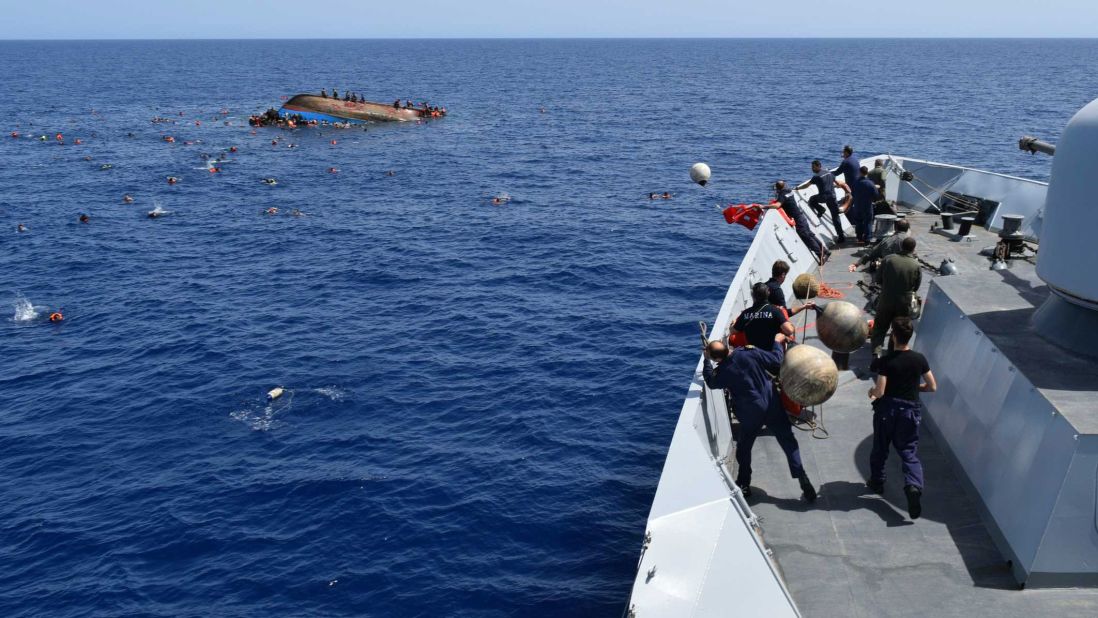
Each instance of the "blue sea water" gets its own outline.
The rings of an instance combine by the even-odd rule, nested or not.
[[[863,153],[894,152],[1046,180],[1051,162],[1019,153],[1015,140],[1027,132],[1055,141],[1070,115],[1098,94],[1098,41],[495,40],[491,41],[0,42],[0,520],[0,616],[618,616],[628,596],[648,508],[697,354],[697,320],[711,319],[751,237],[720,219],[718,201],[764,200],[771,180],[804,178],[813,157],[836,164],[844,142]],[[449,107],[450,117],[422,125],[287,131],[247,127],[247,114],[279,106],[281,96],[323,88],[359,91],[369,99],[426,98]],[[709,190],[688,184],[687,167],[702,159],[715,170]],[[218,174],[204,170],[206,159],[236,146]],[[269,404],[264,393],[278,384],[289,394]],[[675,199],[648,201],[649,191],[672,191]],[[154,221],[144,215],[156,206],[170,213]],[[45,319],[57,307],[66,315],[59,325]],[[504,192],[513,200],[493,207],[490,197]]]

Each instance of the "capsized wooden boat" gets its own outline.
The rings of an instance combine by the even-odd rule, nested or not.
[[[396,107],[392,104],[361,101],[355,102],[309,94],[299,94],[290,98],[279,110],[281,116],[299,115],[307,120],[326,121],[330,122],[411,121],[430,116],[429,112],[419,109]]]

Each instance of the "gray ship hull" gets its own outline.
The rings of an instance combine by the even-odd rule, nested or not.
[[[734,484],[734,423],[720,394],[703,387],[700,359],[670,446],[648,521],[649,539],[640,559],[629,608],[636,616],[804,616],[1098,615],[1098,591],[1090,589],[1031,590],[1037,586],[1092,586],[1098,569],[1098,521],[1095,513],[1098,430],[1083,409],[1098,397],[1098,375],[1086,361],[1069,362],[1050,344],[1016,337],[1047,292],[1029,260],[1013,259],[1008,270],[993,272],[979,250],[996,242],[1004,213],[1025,215],[1023,234],[1031,241],[1040,240],[1046,184],[955,166],[897,157],[890,162],[889,196],[907,211],[920,256],[930,265],[952,258],[960,273],[936,279],[924,271],[925,310],[914,345],[927,356],[939,380],[939,392],[926,396],[922,451],[927,480],[924,515],[909,522],[899,481],[879,497],[865,490],[871,423],[868,344],[850,358],[850,370],[840,372],[840,390],[821,408],[829,439],[820,440],[798,433],[806,469],[821,490],[817,504],[803,504],[776,441],[765,433],[754,446],[754,495],[747,501]],[[792,299],[791,281],[800,273],[813,272],[859,307],[871,300],[860,273],[846,272],[856,250],[840,247],[822,271],[792,229],[771,211],[760,223],[710,332],[717,337],[749,303],[751,283],[767,279],[772,262],[781,258],[792,265],[784,291]],[[966,239],[932,228],[940,219],[933,211],[962,198],[983,220]],[[811,311],[795,318],[799,340],[823,348],[816,337]],[[816,234],[831,243],[835,231],[804,206]],[[918,170],[913,182],[900,182],[900,170]],[[894,455],[889,478],[900,477]],[[748,233],[735,226],[728,233]]]

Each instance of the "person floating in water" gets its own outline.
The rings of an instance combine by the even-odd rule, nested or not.
[[[79,215],[79,222],[83,224],[88,224],[90,221],[90,217],[86,214],[83,213]]]
[[[272,186],[277,185],[277,180],[273,177],[263,178],[262,182],[267,185]]]
[[[295,208],[291,210],[290,215],[296,217],[306,216],[305,215],[305,213],[300,210],[296,208]]]
[[[180,179],[178,177],[170,176],[167,179],[168,184],[173,185],[179,182]]]
[[[122,199],[123,203],[130,204],[134,202],[134,198],[130,195],[129,194],[125,194]]]
[[[17,232],[19,233],[23,233],[27,231],[29,231],[28,230],[27,226],[21,223],[20,222],[17,226]]]
[[[669,192],[664,192],[661,197],[663,198],[661,199],[672,199],[672,194]]]
[[[653,192],[648,194],[648,199],[652,200],[659,199],[659,194]]]
[[[264,212],[264,214],[269,215],[277,215],[278,213],[278,208],[274,207],[268,207]]]

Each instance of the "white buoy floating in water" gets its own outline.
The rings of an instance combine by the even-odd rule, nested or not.
[[[273,401],[281,397],[285,392],[283,387],[279,386],[272,389],[267,393],[267,401]]]
[[[708,165],[699,161],[693,165],[690,170],[690,178],[696,183],[704,187],[708,182],[711,176],[711,171]]]

